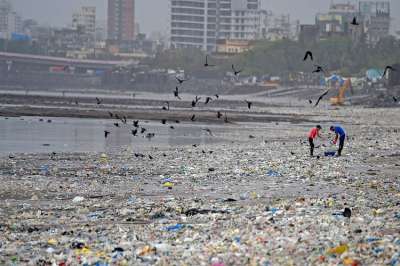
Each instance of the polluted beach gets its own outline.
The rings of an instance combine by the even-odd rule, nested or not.
[[[110,0],[88,6],[72,3],[38,1],[39,11],[26,12],[27,0],[0,0],[0,265],[203,265],[207,266],[254,265],[268,266],[277,265],[400,265],[400,116],[399,112],[400,86],[400,8],[395,1],[360,1],[356,4],[342,1],[321,1],[310,7],[287,1],[218,0],[214,1],[159,1],[160,16],[150,23],[151,5],[132,0]],[[61,9],[59,20],[47,19],[46,7]],[[3,18],[24,23],[3,23]],[[305,11],[303,17],[295,16],[297,10]]]

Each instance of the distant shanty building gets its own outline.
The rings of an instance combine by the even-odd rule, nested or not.
[[[359,1],[359,10],[367,38],[368,43],[375,45],[380,39],[389,35],[390,29],[390,23],[391,19],[390,12],[390,2],[374,1]]]
[[[319,38],[323,39],[336,36],[346,36],[350,35],[351,28],[350,24],[354,17],[357,16],[357,10],[355,5],[349,4],[331,4],[328,14],[317,14],[316,19],[316,24],[319,30]]]
[[[336,36],[349,37],[355,42],[365,39],[368,44],[374,45],[382,38],[389,36],[390,28],[390,3],[381,1],[360,1],[358,7],[351,4],[333,4],[331,5],[328,13],[320,13],[316,15],[316,21],[315,25],[300,25],[300,31],[299,38],[302,42],[308,39],[313,40],[325,39]],[[354,16],[359,25],[351,25]]]
[[[21,18],[17,13],[12,10],[12,6],[10,2],[7,0],[0,0],[0,39],[10,39],[13,33],[21,33],[22,31],[22,22]]]
[[[253,41],[241,40],[217,40],[217,48],[216,52],[220,54],[228,54],[226,55],[233,54],[237,54],[245,52],[249,50],[253,47]]]
[[[135,0],[108,0],[108,14],[107,18],[108,24],[107,30],[108,30],[107,38],[110,43],[115,44],[119,44],[125,42],[129,42],[134,40],[136,35],[135,30]]]
[[[80,11],[73,14],[72,24],[72,28],[78,30],[78,29],[88,34],[95,36],[96,30],[96,7],[81,7]]]

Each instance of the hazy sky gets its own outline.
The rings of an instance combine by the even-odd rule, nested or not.
[[[16,10],[25,18],[33,18],[42,23],[58,26],[63,26],[71,23],[71,16],[73,12],[83,5],[95,5],[98,9],[98,18],[105,21],[106,17],[106,12],[107,0],[11,0]],[[314,14],[318,12],[327,12],[331,0],[262,0],[263,8],[273,11],[278,14],[289,13],[293,19],[300,19],[301,23],[314,23]],[[168,6],[169,0],[136,0],[136,16],[142,32],[149,33],[155,31],[166,31],[168,23]],[[400,0],[390,0],[392,16],[394,19],[393,23],[398,31],[400,28]],[[334,0],[334,2],[357,2],[353,0]]]

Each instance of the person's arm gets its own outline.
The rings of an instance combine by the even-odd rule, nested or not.
[[[338,133],[336,133],[335,138],[333,142],[335,145],[337,143],[338,137]]]

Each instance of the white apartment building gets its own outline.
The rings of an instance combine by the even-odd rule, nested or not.
[[[96,7],[81,7],[81,10],[78,12],[73,14],[72,19],[72,28],[74,29],[83,28],[83,29],[86,34],[90,34],[94,36],[96,31]]]
[[[231,39],[238,40],[255,40],[260,38],[261,34],[261,25],[262,21],[261,17],[260,0],[170,0],[171,20],[170,41],[172,47],[181,48],[189,48],[187,47],[199,48],[205,51],[216,51],[216,40],[227,40]]]
[[[21,33],[22,31],[22,22],[21,18],[17,13],[12,10],[12,7],[9,1],[5,0],[0,0],[0,38],[9,39],[11,38],[11,34],[14,33]]]

